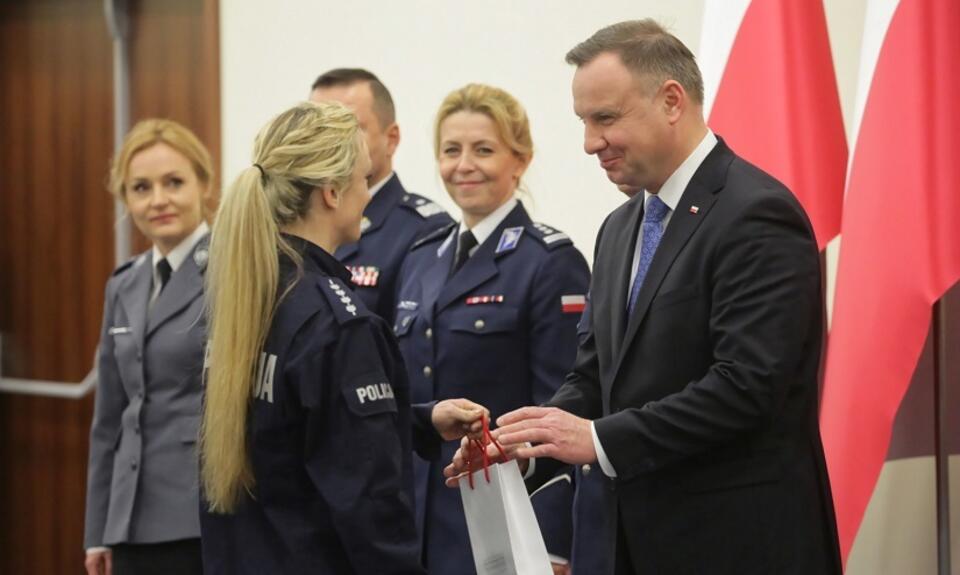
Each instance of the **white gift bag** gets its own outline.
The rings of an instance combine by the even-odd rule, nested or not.
[[[459,484],[477,575],[553,575],[544,541],[518,466],[515,459],[504,463],[490,465],[486,470],[489,475],[489,482],[483,468],[472,473],[473,489],[467,477],[461,478]]]

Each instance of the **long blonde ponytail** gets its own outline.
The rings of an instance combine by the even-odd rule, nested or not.
[[[306,216],[314,188],[328,184],[341,188],[347,186],[363,144],[354,115],[341,105],[303,103],[274,118],[258,135],[254,151],[254,166],[243,171],[224,195],[211,235],[209,264],[206,276],[209,336],[205,402],[200,438],[201,476],[205,497],[212,512],[231,513],[256,483],[248,453],[246,428],[257,359],[267,337],[280,290],[278,252],[283,251],[300,266],[299,257],[280,235],[280,228]]]

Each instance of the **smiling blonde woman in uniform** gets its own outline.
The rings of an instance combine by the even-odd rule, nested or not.
[[[533,145],[527,113],[512,95],[494,86],[471,84],[450,93],[440,106],[435,125],[435,150],[440,176],[448,193],[461,211],[461,223],[448,225],[413,245],[400,274],[395,327],[411,381],[414,401],[430,401],[465,395],[487,406],[495,417],[524,405],[546,402],[560,386],[576,355],[578,322],[590,279],[586,261],[566,235],[546,225],[533,222],[517,195],[523,176],[533,157]],[[417,503],[427,568],[436,575],[474,573],[473,560],[459,492],[445,488],[441,471],[457,449],[457,443],[447,442],[436,459],[415,461]],[[532,498],[548,548],[558,566],[569,557],[572,488],[568,476]]]
[[[209,153],[191,131],[171,120],[153,119],[139,122],[127,136],[111,167],[109,190],[125,204],[132,221],[153,245],[148,251],[119,267],[107,283],[103,327],[98,354],[98,377],[94,417],[91,429],[85,528],[86,568],[89,575],[172,573],[201,573],[199,535],[196,442],[199,420],[205,323],[203,317],[202,277],[206,264],[206,201],[212,190],[213,171]]]

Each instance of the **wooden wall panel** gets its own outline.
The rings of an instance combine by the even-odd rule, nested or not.
[[[102,312],[103,286],[113,267],[113,230],[129,221],[114,222],[113,204],[104,187],[113,141],[112,49],[101,0],[0,0],[0,326],[4,376],[79,382],[91,366]],[[92,400],[59,400],[0,394],[0,574],[82,573],[82,540],[87,448]],[[210,148],[219,170],[220,140],[218,17],[216,0],[144,0],[131,2],[131,121],[150,116],[170,117],[191,127]],[[134,247],[144,249],[147,243],[140,237]]]
[[[131,124],[140,119],[152,117],[165,117],[179,122],[193,130],[210,151],[216,171],[220,169],[219,21],[217,2],[209,0],[142,0],[132,5],[131,18]],[[140,234],[136,232],[134,250],[144,249],[148,244]],[[215,196],[210,203],[211,210],[215,208]]]
[[[98,0],[71,1],[5,2],[0,6],[0,190],[0,330],[3,334],[3,374],[14,376],[78,382],[89,370],[97,337],[104,282],[112,267],[112,202],[103,187],[104,166],[112,148],[111,49],[101,4]],[[0,395],[0,573],[80,573],[87,441],[92,400],[71,401]]]

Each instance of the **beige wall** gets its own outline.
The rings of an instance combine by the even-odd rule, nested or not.
[[[400,2],[319,2],[311,0],[284,0],[269,4],[250,1],[224,0],[221,7],[222,109],[224,172],[226,184],[248,163],[254,133],[273,114],[307,96],[311,82],[321,71],[338,66],[364,66],[378,73],[394,94],[403,138],[394,164],[407,187],[453,208],[436,174],[431,142],[433,114],[446,93],[472,80],[495,84],[513,93],[529,109],[537,154],[526,179],[532,195],[534,217],[568,232],[590,261],[595,233],[604,216],[625,199],[605,178],[595,159],[582,153],[580,123],[573,114],[570,90],[571,68],[563,62],[565,51],[600,27],[619,20],[651,16],[662,20],[695,51],[699,45],[703,0],[678,0],[670,3],[647,0],[607,0],[583,9],[584,3],[573,0],[494,0],[480,4],[427,0]],[[829,0],[826,6],[845,116],[851,115],[865,0]]]

